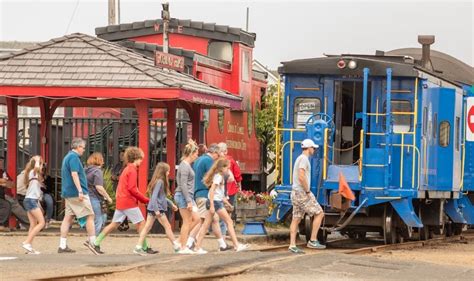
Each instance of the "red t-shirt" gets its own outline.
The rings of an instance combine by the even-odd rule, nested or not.
[[[124,169],[120,175],[116,193],[116,209],[123,210],[138,207],[138,201],[139,201],[145,204],[149,202],[149,198],[140,193],[138,187],[138,167],[132,164],[128,164]]]
[[[230,164],[229,169],[232,173],[235,179],[235,181],[229,182],[227,182],[227,194],[230,196],[235,195],[238,191],[238,187],[237,183],[241,183],[242,179],[241,171],[239,166],[233,157],[227,154],[226,158],[228,159]]]

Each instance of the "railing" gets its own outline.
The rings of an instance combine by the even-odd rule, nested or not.
[[[87,160],[88,155],[93,152],[101,152],[104,157],[104,168],[112,169],[119,161],[119,151],[128,146],[136,146],[138,142],[138,118],[72,118],[68,117],[51,119],[48,129],[49,159],[47,163],[50,175],[54,181],[53,193],[56,204],[55,217],[59,214],[60,203],[61,171],[62,158],[69,151],[72,138],[81,137],[87,141],[86,150],[82,158],[83,163]],[[23,169],[32,155],[40,154],[40,130],[41,120],[37,118],[31,118],[19,117],[18,122],[18,129],[17,174]],[[149,120],[149,137],[150,153],[147,157],[149,164],[149,175],[150,178],[157,163],[166,160],[166,119],[156,118]],[[176,149],[176,159],[180,159],[182,149],[179,146],[187,141],[187,127],[191,124],[186,120],[177,120]],[[7,152],[7,126],[8,118],[0,118],[0,155],[4,156]]]
[[[300,129],[280,128],[276,128],[277,133],[278,132],[290,132],[290,140],[284,143],[283,144],[281,148],[281,158],[284,159],[285,153],[285,146],[290,145],[289,151],[290,150],[289,154],[290,160],[289,158],[290,184],[292,183],[292,176],[293,170],[291,166],[293,162],[293,156],[294,144],[297,143],[301,143],[301,141],[294,141],[293,138],[293,133],[296,132],[305,132],[305,130],[304,129]],[[278,175],[283,175],[283,165],[277,167],[278,169]],[[276,156],[278,159],[278,154]]]

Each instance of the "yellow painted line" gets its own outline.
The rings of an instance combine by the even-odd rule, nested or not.
[[[382,200],[389,200],[400,199],[403,197],[375,197],[375,199]]]
[[[294,87],[294,90],[307,91],[318,91],[321,89],[318,87],[314,88],[310,87]]]

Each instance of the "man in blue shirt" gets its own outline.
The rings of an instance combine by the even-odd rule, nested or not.
[[[205,175],[210,169],[217,158],[219,158],[219,149],[217,144],[211,144],[207,150],[207,152],[201,156],[194,162],[193,167],[195,174],[195,186],[194,195],[199,215],[201,219],[200,223],[192,230],[188,239],[187,244],[189,249],[195,241],[196,237],[200,230],[202,224],[209,210],[207,210],[206,205],[208,198],[209,189],[202,181]],[[219,226],[219,217],[215,214],[212,224],[212,229],[218,241],[220,251],[224,251],[230,249],[225,242]]]
[[[85,141],[80,138],[73,138],[71,145],[72,150],[64,157],[61,170],[62,186],[61,195],[65,202],[65,214],[61,226],[61,231],[60,244],[58,249],[58,253],[71,253],[76,252],[67,246],[67,236],[71,225],[75,216],[80,220],[86,220],[86,228],[89,238],[84,244],[89,249],[96,255],[102,253],[94,244],[95,240],[94,213],[88,193],[87,181],[84,169],[80,158],[83,154],[85,150]]]

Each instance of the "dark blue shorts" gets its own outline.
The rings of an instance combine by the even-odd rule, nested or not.
[[[151,210],[147,210],[148,215],[155,216],[156,216],[156,212]],[[160,215],[165,215],[166,213],[165,211],[161,210],[159,210]]]
[[[213,200],[215,209],[216,212],[221,209],[224,208],[224,204],[223,201],[219,201]],[[210,208],[210,200],[208,199],[206,203],[206,207],[208,211]]]
[[[25,198],[23,202],[23,205],[26,211],[31,211],[37,208],[39,208],[39,203],[37,199],[27,198]]]

